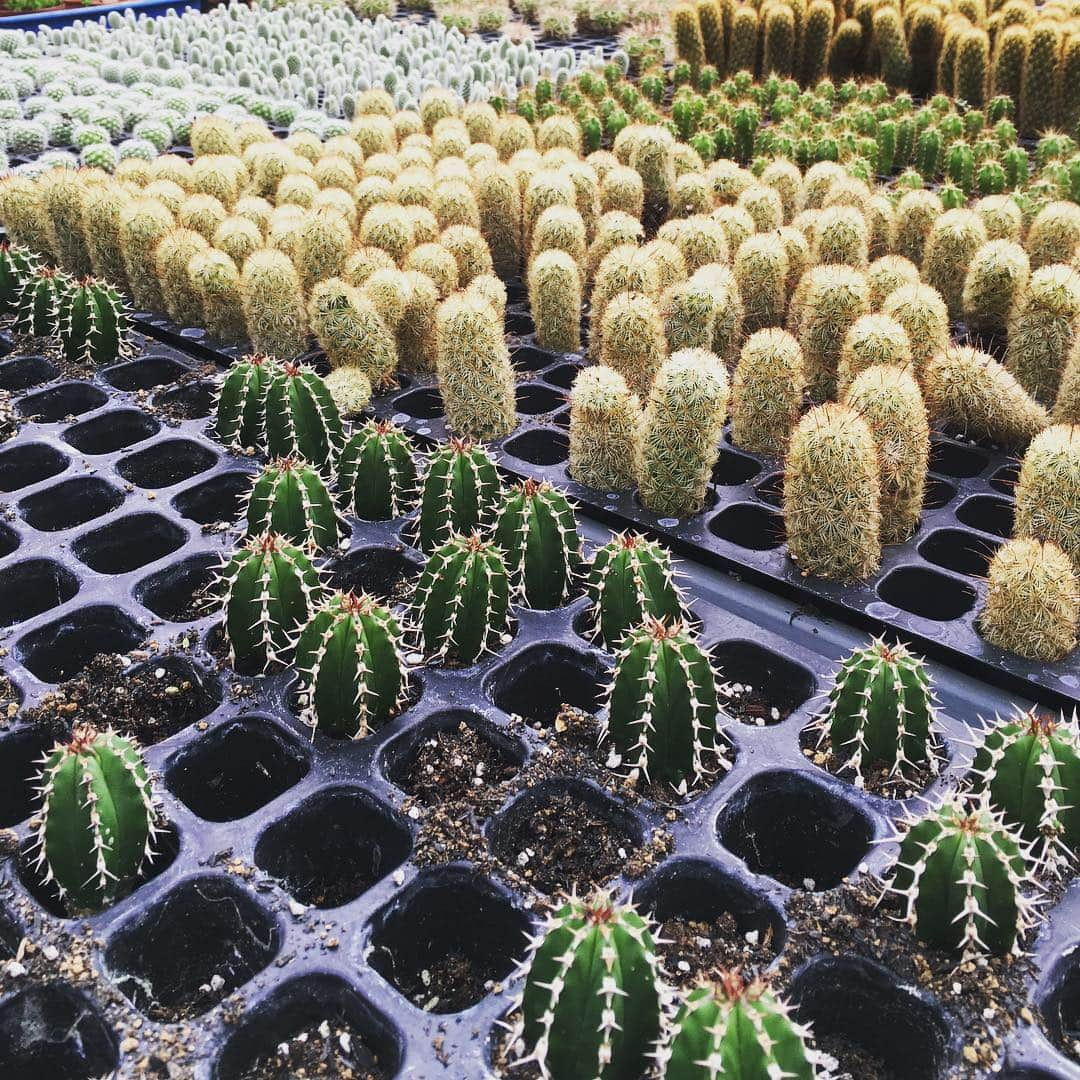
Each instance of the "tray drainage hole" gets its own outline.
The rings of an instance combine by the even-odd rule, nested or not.
[[[52,446],[38,443],[28,443],[0,453],[0,492],[9,492],[41,482],[64,471],[70,463],[68,456]]]
[[[97,455],[112,453],[151,437],[160,431],[160,424],[145,412],[133,409],[111,411],[75,425],[64,433],[64,440],[84,454]]]
[[[417,1007],[436,1014],[459,1012],[476,1004],[511,973],[525,950],[529,919],[487,881],[466,871],[423,875],[406,893],[396,898],[375,917],[368,960],[372,967]]]
[[[816,1046],[839,1060],[838,1073],[857,1076],[880,1075],[896,1080],[933,1080],[946,1074],[950,1056],[950,1030],[940,1009],[905,986],[901,986],[887,969],[866,959],[825,957],[813,960],[792,980],[791,995],[800,1022],[812,1024]]]
[[[754,642],[743,640],[722,641],[712,646],[711,652],[721,685],[728,687],[722,704],[725,710],[742,722],[757,726],[767,726],[784,720],[815,694],[817,686],[816,679],[810,670]]]
[[[923,507],[926,510],[941,509],[950,503],[957,493],[956,486],[940,478],[928,476],[925,485]]]
[[[882,600],[912,614],[934,621],[949,621],[961,617],[975,605],[976,591],[968,584],[930,569],[919,567],[900,567],[890,572],[877,585],[877,594]]]
[[[522,650],[492,672],[485,687],[488,698],[504,712],[544,726],[550,726],[566,706],[590,714],[600,709],[605,693],[606,675],[600,661],[593,655],[555,644],[537,644]]]
[[[524,760],[525,750],[521,741],[501,731],[478,713],[457,708],[436,714],[390,743],[384,755],[383,768],[388,779],[403,791],[426,805],[438,805],[457,800],[467,799],[515,776]]]
[[[337,589],[369,593],[388,601],[397,602],[404,601],[411,593],[413,584],[422,571],[423,563],[400,547],[370,546],[351,551],[328,566],[332,586]]]
[[[107,394],[99,388],[88,383],[73,382],[60,385],[25,398],[18,403],[18,410],[21,415],[34,418],[41,422],[49,423],[61,421],[70,416],[76,416],[100,407],[106,404],[108,400]]]
[[[555,779],[539,783],[517,798],[490,826],[489,838],[493,853],[540,891],[550,894],[577,886],[580,893],[591,885],[604,883],[624,869],[627,860],[643,842],[644,830],[637,817],[593,786],[576,780]]]
[[[270,720],[255,715],[228,721],[177,753],[166,768],[166,786],[197,815],[209,821],[228,821],[246,817],[299,782],[309,771],[307,754]]]
[[[247,496],[252,487],[253,476],[243,472],[225,472],[190,488],[174,496],[171,504],[182,516],[203,525],[221,522],[232,523],[243,514]]]
[[[559,354],[533,346],[521,346],[512,353],[511,362],[515,369],[522,372],[534,372],[539,371],[551,365],[559,358]]]
[[[535,428],[514,435],[503,444],[503,451],[518,459],[533,465],[542,466],[555,466],[567,460],[569,444],[568,436],[560,430],[549,428]]]
[[[709,521],[708,528],[713,535],[748,550],[767,551],[781,547],[786,542],[786,533],[782,515],[774,510],[752,503],[737,503],[727,507]]]
[[[208,416],[213,409],[217,391],[212,384],[202,381],[194,381],[168,390],[155,395],[152,401],[155,407],[163,409],[176,418],[189,420],[198,419]]]
[[[59,373],[58,367],[42,356],[31,355],[17,358],[0,364],[0,389],[13,393],[19,392],[57,377]]]
[[[409,831],[391,812],[359,789],[340,788],[316,794],[264,833],[255,850],[255,862],[300,903],[317,908],[336,908],[357,898],[406,860],[413,849]]]
[[[1073,942],[1072,947],[1053,969],[1047,984],[1049,988],[1040,1003],[1040,1009],[1045,1020],[1050,1038],[1073,1062],[1080,1062],[1080,953]]]
[[[74,527],[101,516],[119,507],[124,502],[124,493],[99,477],[80,477],[61,482],[42,491],[27,496],[18,503],[18,510],[26,522],[39,531],[50,532]]]
[[[123,517],[86,534],[74,542],[72,549],[77,558],[92,569],[104,574],[122,574],[155,561],[182,547],[188,538],[185,530],[162,515],[150,512],[144,512]]]
[[[351,1075],[368,1080],[389,1080],[399,1072],[402,1056],[402,1037],[391,1024],[342,979],[325,973],[289,980],[252,1014],[247,1015],[239,1029],[229,1039],[213,1073],[218,1080],[264,1080],[268,1077],[319,1075],[319,1070],[329,1067],[331,1076]],[[329,1026],[329,1039],[324,1039],[320,1031],[324,1023]],[[282,1042],[288,1045],[288,1055],[278,1052]]]
[[[769,474],[756,484],[755,493],[762,502],[777,508],[781,508],[783,503],[784,476],[783,472],[775,472]]]
[[[442,398],[436,387],[414,389],[402,395],[393,401],[393,406],[396,411],[415,419],[426,420],[441,418],[444,413]]]
[[[926,560],[944,568],[961,574],[984,577],[990,561],[999,546],[997,541],[959,529],[941,529],[931,532],[918,546],[919,554]]]
[[[162,488],[181,482],[209,469],[217,462],[217,455],[208,448],[198,443],[186,440],[176,439],[166,441],[126,457],[117,463],[116,470],[124,479],[140,488]]]
[[[578,375],[582,369],[580,365],[572,363],[564,363],[545,372],[543,376],[544,381],[567,391],[571,389]]]
[[[721,447],[717,461],[713,468],[712,475],[712,483],[719,486],[736,486],[747,482],[757,475],[761,470],[761,464],[753,458]]]
[[[44,558],[25,560],[0,570],[0,626],[11,626],[65,603],[79,592],[79,581],[72,572],[57,562]]]
[[[1013,535],[1014,517],[1014,505],[1012,501],[995,496],[979,495],[964,500],[956,510],[956,517],[961,523],[988,533],[1007,538]]]
[[[988,459],[986,455],[973,449],[969,449],[948,441],[935,441],[931,447],[929,466],[930,471],[957,478],[970,478],[979,475],[987,465]]]
[[[24,989],[0,1005],[0,1074],[9,1080],[88,1080],[113,1074],[119,1063],[117,1039],[92,1002],[73,988],[56,983]]]
[[[189,622],[210,614],[218,603],[210,590],[221,568],[221,558],[212,554],[196,555],[147,578],[136,587],[135,595],[154,615],[172,622]]]
[[[833,887],[858,865],[870,846],[873,831],[870,820],[858,807],[823,786],[793,772],[775,771],[755,776],[740,788],[722,811],[717,825],[720,842],[745,862],[752,872],[765,874],[793,888],[819,892]]]
[[[549,387],[538,384],[526,384],[518,387],[516,393],[516,406],[519,413],[526,415],[536,415],[550,413],[566,405],[565,395]]]
[[[7,828],[28,819],[38,803],[35,778],[40,770],[42,756],[52,748],[54,739],[42,732],[34,730],[23,730],[0,736],[0,827]]]
[[[24,666],[42,682],[58,683],[80,672],[98,654],[118,653],[122,654],[140,645],[146,638],[145,631],[134,619],[120,608],[108,605],[94,605],[70,613],[26,635],[17,642],[16,651]]]
[[[1014,462],[1001,467],[992,474],[989,480],[990,487],[1010,497],[1014,494],[1019,475],[1020,464]]]
[[[104,376],[105,380],[118,390],[125,391],[148,390],[160,385],[173,382],[190,372],[190,368],[179,361],[166,356],[148,356],[119,365],[108,370]]]
[[[280,950],[280,931],[273,918],[258,905],[248,892],[224,877],[206,875],[183,883],[114,935],[105,954],[105,966],[111,980],[135,1007],[154,1020],[173,1022],[203,1014],[268,965]]]

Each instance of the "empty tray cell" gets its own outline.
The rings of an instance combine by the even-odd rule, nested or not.
[[[710,650],[721,683],[727,685],[729,691],[721,700],[725,710],[743,722],[763,726],[782,721],[813,696],[816,690],[816,678],[809,669],[755,642],[744,640],[719,641]]]
[[[162,515],[150,511],[125,516],[83,535],[73,543],[72,549],[77,558],[92,569],[104,574],[118,574],[127,572],[162,558],[181,547],[188,540],[185,530]]]
[[[116,464],[117,472],[126,480],[140,488],[163,488],[182,482],[211,468],[217,462],[217,455],[207,447],[193,441],[181,439],[174,439],[164,441],[124,458]]]
[[[516,406],[519,413],[527,415],[536,415],[553,412],[566,404],[565,395],[549,387],[531,383],[518,386],[516,393]]]
[[[385,600],[396,602],[405,599],[411,592],[412,585],[423,569],[422,561],[401,547],[373,545],[354,550],[334,561],[328,567],[331,584],[334,588],[357,593],[369,593]]]
[[[839,1072],[855,1076],[878,1075],[900,1080],[933,1080],[948,1075],[952,1050],[949,1025],[941,1008],[897,980],[884,966],[857,957],[821,957],[810,961],[792,980],[791,995],[799,1022],[812,1024],[816,1047],[839,1059]]]
[[[441,396],[436,386],[412,390],[395,399],[394,404],[395,410],[415,419],[428,420],[443,417],[444,410]]]
[[[85,413],[102,406],[108,401],[108,395],[98,387],[85,382],[67,382],[24,398],[17,404],[20,415],[48,423],[56,422]]]
[[[553,723],[563,709],[569,707],[587,713],[595,713],[603,703],[608,679],[603,666],[595,654],[583,652],[559,644],[541,643],[523,649],[493,671],[486,682],[485,690],[490,700],[505,713],[547,726]]]
[[[910,566],[897,568],[889,573],[878,583],[877,593],[880,598],[893,606],[926,619],[944,622],[959,618],[975,606],[976,591],[967,583],[927,568]]]
[[[309,771],[308,756],[291,734],[287,734],[272,721],[258,716],[248,716],[227,721],[177,753],[168,764],[165,778],[167,787],[197,815],[209,821],[229,821],[248,816],[299,782]]]
[[[1003,466],[995,471],[989,479],[990,487],[1010,497],[1014,495],[1016,485],[1019,475],[1019,463],[1014,462]]]
[[[533,321],[529,313],[523,310],[515,310],[507,309],[504,325],[506,333],[520,336],[532,333],[534,329]]]
[[[945,441],[935,441],[930,448],[929,471],[947,476],[961,478],[969,478],[977,476],[986,468],[989,459],[985,453]]]
[[[813,891],[831,889],[856,867],[869,849],[873,832],[871,822],[864,812],[845,798],[793,771],[772,771],[755,776],[737,790],[718,818],[718,839],[755,873],[766,874],[793,888]]]
[[[1014,524],[1014,503],[1010,500],[988,495],[977,495],[964,500],[956,510],[957,519],[964,524],[988,533],[1007,538],[1012,536]]]
[[[221,570],[221,558],[215,554],[207,553],[190,557],[175,565],[169,566],[145,579],[136,587],[136,597],[154,614],[163,619],[174,622],[191,622],[211,613],[218,603],[209,593],[209,589]]]
[[[476,1004],[512,972],[526,949],[529,921],[526,915],[488,881],[466,869],[450,869],[425,873],[374,917],[368,959],[371,966],[417,1007],[438,1014],[458,1012]]]
[[[761,471],[761,464],[753,458],[748,456],[725,448],[721,448],[717,461],[713,468],[711,482],[719,486],[736,486],[748,482]]]
[[[982,577],[986,574],[990,560],[1000,545],[997,541],[960,529],[943,528],[932,532],[922,540],[918,548],[919,554],[928,561],[952,571],[963,574]]]
[[[233,522],[240,518],[244,511],[247,497],[252,487],[254,478],[251,474],[236,471],[223,473],[185,490],[172,498],[172,505],[182,516],[203,525],[219,522]]]
[[[10,360],[0,364],[0,390],[16,393],[56,378],[59,374],[59,369],[43,356],[29,355]]]
[[[708,528],[712,534],[747,550],[762,551],[774,550],[785,544],[786,536],[783,516],[774,510],[754,503],[735,503],[725,508],[709,521]]]
[[[99,517],[117,508],[124,500],[124,493],[100,477],[86,476],[67,480],[24,498],[18,505],[19,512],[29,525],[38,530],[48,532],[71,528]]]
[[[581,369],[581,365],[570,363],[563,363],[545,372],[543,376],[544,381],[566,390],[571,389]]]
[[[395,1027],[342,979],[331,974],[315,974],[289,980],[267,1000],[245,1010],[242,1023],[228,1039],[214,1072],[215,1080],[251,1080],[255,1078],[299,1075],[299,1070],[310,1076],[353,1076],[361,1080],[391,1080],[399,1071],[403,1053],[403,1039]],[[321,1034],[324,1022],[329,1028],[328,1039]]]
[[[272,962],[280,947],[280,931],[274,919],[245,890],[224,876],[207,875],[183,882],[113,936],[105,955],[105,966],[114,984],[134,1005],[149,1017],[169,1023],[203,1014]]]
[[[558,354],[532,346],[521,346],[511,354],[511,361],[515,369],[522,372],[533,372],[541,370],[555,363],[559,358]]]
[[[927,476],[924,492],[923,506],[925,510],[939,509],[948,505],[957,494],[957,489],[954,485],[943,479]]]
[[[539,891],[550,894],[577,886],[579,892],[586,892],[591,884],[602,884],[622,871],[629,856],[643,843],[644,829],[638,818],[595,786],[579,780],[560,778],[543,781],[523,793],[491,824],[488,837],[493,851],[505,864],[513,867]]]
[[[15,530],[0,522],[0,557],[3,557],[18,549],[20,541],[18,535]]]
[[[160,424],[146,412],[134,409],[116,409],[77,424],[65,431],[63,438],[80,452],[90,455],[109,454],[147,439],[160,431]]]
[[[43,443],[28,443],[0,452],[0,492],[11,492],[43,481],[64,471],[70,463],[70,459],[58,449]]]
[[[7,828],[27,819],[40,801],[36,793],[36,777],[40,772],[43,755],[52,748],[55,740],[50,734],[32,728],[7,733],[0,736],[0,827]]]
[[[92,1080],[113,1074],[119,1060],[117,1039],[93,1003],[81,993],[61,982],[28,987],[9,998],[0,1006],[0,1074],[7,1080]]]
[[[29,619],[68,601],[79,592],[79,582],[75,575],[61,564],[49,559],[37,558],[21,561],[0,570],[0,626],[10,626]]]
[[[533,428],[514,435],[503,444],[503,451],[526,463],[539,466],[553,466],[568,460],[569,437],[563,432],[555,428]]]
[[[198,419],[211,415],[216,397],[216,389],[212,384],[204,381],[193,381],[157,394],[153,399],[155,407],[163,409],[173,416],[182,419]]]
[[[110,368],[105,374],[106,381],[119,390],[126,391],[148,390],[160,385],[174,382],[192,370],[188,366],[175,359],[165,356],[147,356]]]
[[[255,863],[274,879],[299,903],[318,908],[335,908],[356,899],[407,859],[413,847],[410,832],[391,811],[360,789],[340,787],[318,792],[262,835],[255,850]]]
[[[778,471],[769,474],[758,482],[754,489],[757,496],[761,501],[777,508],[783,507],[784,475],[782,471]]]
[[[145,632],[133,618],[120,608],[109,605],[93,605],[70,613],[21,638],[15,648],[25,667],[40,680],[51,683],[60,682],[80,672],[93,657],[99,654],[124,653],[145,641]]]
[[[1047,981],[1047,988],[1041,998],[1040,1007],[1051,1040],[1075,1062],[1080,1063],[1080,949],[1075,941],[1054,966]]]

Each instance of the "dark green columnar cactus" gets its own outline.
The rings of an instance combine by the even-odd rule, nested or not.
[[[46,881],[54,881],[70,915],[96,912],[128,894],[153,856],[158,817],[148,772],[137,744],[111,730],[100,732],[87,725],[77,726],[66,743],[58,743],[42,762],[38,791],[41,801],[36,864]]]
[[[61,310],[64,297],[73,284],[72,279],[62,272],[46,265],[35,269],[23,283],[15,303],[15,330],[39,337],[51,337],[57,334],[60,326]]]
[[[571,597],[581,561],[580,542],[573,510],[563,493],[544,482],[528,479],[506,495],[498,514],[494,530],[494,542],[504,552],[513,587],[523,603],[533,608],[548,610],[564,604]]]
[[[224,595],[223,632],[233,663],[263,670],[272,662],[287,660],[291,654],[296,633],[308,621],[312,608],[321,600],[323,589],[318,572],[304,552],[274,533],[265,533],[248,541],[226,563],[222,576],[222,591]]]
[[[217,438],[226,446],[237,449],[258,449],[263,445],[265,436],[266,393],[276,366],[275,361],[263,354],[253,354],[236,361],[227,372],[217,400],[215,430]]]
[[[451,439],[449,443],[435,452],[430,459],[421,485],[418,544],[422,551],[429,552],[448,540],[453,532],[466,533],[487,528],[493,523],[502,490],[502,485],[493,461],[484,448],[468,440]]]
[[[344,441],[342,422],[336,405],[324,381],[312,368],[288,361],[274,370],[267,386],[265,397],[265,450],[274,457],[299,456],[328,476]]]
[[[432,552],[417,584],[414,600],[414,611],[425,654],[435,660],[450,660],[465,665],[474,663],[484,652],[495,649],[510,632],[509,606],[510,600],[509,576],[501,551],[492,543],[483,541],[475,532],[467,536],[456,534]]]
[[[681,593],[676,583],[668,552],[657,543],[637,534],[622,532],[597,551],[588,574],[587,584],[596,617],[595,632],[608,649],[618,648],[627,633],[650,617],[672,621],[683,618],[685,610]]]
[[[721,972],[715,984],[699,986],[686,999],[675,1016],[660,1055],[662,1080],[723,1080],[728,1077],[743,1080],[773,1080],[779,1076],[793,1080],[814,1080],[813,1052],[808,1049],[809,1030],[792,1019],[785,1004],[775,997],[761,980],[745,983],[738,971]]]
[[[12,245],[6,241],[0,241],[0,313],[14,308],[23,286],[40,264],[39,260],[30,249]]]
[[[631,905],[619,905],[599,890],[588,899],[571,898],[551,914],[532,945],[521,972],[526,976],[513,1037],[516,1044],[520,1039],[527,1055],[521,1061],[535,1061],[544,1076],[556,1080],[579,1080],[583,1077],[601,1077],[605,1080],[635,1080],[648,1073],[653,1045],[660,1033],[666,993],[661,981],[650,924]]]
[[[1019,951],[1019,941],[1034,921],[1033,904],[1023,891],[1029,880],[1028,866],[1029,846],[991,809],[986,794],[969,805],[960,795],[950,795],[940,808],[908,823],[889,890],[903,899],[906,918],[919,940],[928,946],[968,957],[989,953],[999,955]]]
[[[89,277],[73,284],[63,293],[60,301],[58,331],[64,356],[69,362],[81,364],[106,364],[114,362],[126,353],[128,346],[126,338],[130,324],[125,302],[113,286]]]
[[[857,785],[862,786],[863,779],[876,766],[886,766],[891,774],[901,773],[906,766],[928,764],[937,767],[932,741],[932,728],[935,717],[934,698],[929,676],[921,659],[909,651],[902,643],[891,645],[877,638],[866,647],[854,650],[842,663],[834,677],[823,725],[829,734],[834,752],[846,756],[848,765],[858,774]]]
[[[680,619],[668,621],[647,617],[644,623],[628,632],[617,656],[603,738],[611,740],[622,766],[652,782],[669,783],[682,794],[721,767],[729,768],[720,731],[717,685],[708,656],[696,643]]]
[[[389,520],[407,513],[415,503],[418,495],[418,474],[410,443],[406,433],[389,421],[374,420],[366,423],[355,431],[344,446],[338,461],[338,486],[349,512],[364,520]]]
[[[294,660],[301,679],[300,700],[303,720],[316,730],[335,736],[361,738],[382,727],[403,706],[408,686],[402,632],[394,615],[370,596],[338,592],[316,609],[298,637]]]
[[[974,758],[970,776],[975,792],[988,791],[991,806],[1001,811],[1009,825],[1020,830],[1025,840],[1040,844],[1047,864],[1054,867],[1060,856],[1071,860],[1080,846],[1080,732],[1075,712],[1070,719],[1063,714],[1057,720],[1034,709],[1026,713],[1017,709],[1013,716],[1003,719],[999,717],[988,731]]]
[[[249,536],[271,532],[277,534],[289,542],[307,550],[320,551],[336,544],[344,529],[338,518],[332,498],[322,478],[316,470],[299,459],[285,457],[274,461],[266,466],[256,479],[248,500],[246,515]]]

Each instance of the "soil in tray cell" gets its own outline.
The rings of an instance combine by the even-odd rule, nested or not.
[[[274,1050],[257,1058],[236,1075],[236,1080],[305,1080],[317,1078],[331,1078],[335,1080],[385,1080],[390,1074],[381,1067],[377,1057],[357,1033],[346,1026],[324,1022],[283,1039]]]

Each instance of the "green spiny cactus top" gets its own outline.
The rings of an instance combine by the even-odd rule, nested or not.
[[[124,300],[112,285],[88,277],[68,288],[61,298],[59,308],[58,330],[65,357],[72,363],[110,364],[128,352],[126,336],[130,324]]]
[[[338,464],[338,487],[349,510],[362,520],[390,520],[407,512],[416,501],[418,484],[416,466],[408,436],[389,421],[372,420],[356,430],[344,446]]]
[[[22,287],[39,265],[37,257],[27,248],[20,247],[4,241],[0,243],[0,311],[14,307]]]
[[[63,297],[72,286],[72,279],[64,273],[43,265],[35,269],[23,283],[16,300],[16,310],[15,325],[16,329],[34,336],[54,336],[59,330]]]
[[[273,531],[294,545],[317,551],[334,545],[344,530],[335,510],[332,498],[318,472],[297,458],[285,457],[266,465],[256,479],[248,500],[246,515],[249,536]]]
[[[421,487],[418,543],[421,550],[429,552],[448,539],[453,532],[466,533],[474,530],[487,528],[493,521],[501,492],[502,485],[493,461],[484,449],[470,440],[452,439],[431,456]]]
[[[323,380],[312,368],[289,362],[281,364],[273,373],[266,390],[265,447],[270,454],[278,457],[299,456],[311,463],[314,467],[328,474],[344,441],[343,427],[338,410]]]
[[[239,449],[260,448],[265,445],[266,392],[276,366],[272,359],[263,354],[254,354],[236,361],[227,372],[217,400],[215,431],[218,439],[226,446]]]

